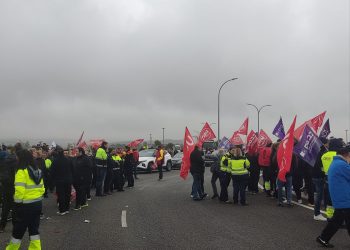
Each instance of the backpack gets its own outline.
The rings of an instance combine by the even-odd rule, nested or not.
[[[270,166],[271,162],[271,158],[272,148],[270,147],[265,147],[260,150],[258,160],[258,164],[263,167],[267,167]]]

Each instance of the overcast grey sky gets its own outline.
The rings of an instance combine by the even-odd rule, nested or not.
[[[46,139],[69,138],[77,139],[83,129],[87,139],[102,138],[110,140],[127,140],[135,138],[149,138],[149,133],[153,133],[153,139],[161,139],[163,126],[167,138],[182,139],[186,125],[194,135],[199,132],[204,121],[217,123],[217,94],[220,84],[233,77],[240,78],[226,85],[221,92],[221,135],[231,136],[248,115],[250,119],[249,128],[257,130],[257,112],[245,103],[253,103],[259,106],[266,104],[273,105],[261,112],[261,127],[270,135],[281,114],[287,130],[295,114],[298,114],[297,125],[326,110],[330,121],[333,135],[345,137],[345,129],[349,128],[350,117],[349,98],[350,94],[349,63],[349,18],[350,6],[348,0],[238,0],[234,1],[180,0],[104,0],[28,1],[0,0],[0,139],[42,138]],[[217,132],[217,124],[212,127]]]

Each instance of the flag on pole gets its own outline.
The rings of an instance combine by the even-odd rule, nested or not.
[[[246,135],[248,134],[248,118],[246,118],[242,125],[240,127],[236,132],[239,134]]]
[[[98,149],[101,145],[103,141],[106,141],[103,139],[92,139],[94,140],[90,140],[90,142],[89,142],[91,146],[95,149]]]
[[[313,131],[307,124],[302,135],[302,136],[299,142],[295,145],[294,149],[294,153],[296,154],[311,166],[314,166],[319,152],[322,145],[322,143],[315,133]]]
[[[294,137],[293,137],[296,120],[296,115],[286,135],[279,145],[277,152],[277,160],[279,169],[278,178],[280,180],[283,182],[286,182],[286,177],[285,179],[286,174],[290,171],[291,164],[293,151],[294,141]]]
[[[246,152],[250,154],[255,154],[257,152],[258,138],[257,134],[252,130],[251,130],[247,137]]]
[[[331,132],[330,128],[329,119],[327,119],[327,120],[323,126],[323,127],[320,133],[319,137],[322,138],[327,138],[328,136]]]
[[[218,146],[218,148],[223,148],[227,150],[232,146],[232,144],[228,138],[227,137],[223,137]]]
[[[84,134],[84,130],[81,135],[76,144],[76,148],[81,142]]]
[[[186,127],[185,131],[184,142],[183,155],[181,167],[180,172],[180,177],[184,179],[184,180],[187,178],[189,170],[190,170],[190,155],[194,149],[195,145],[193,138],[189,131],[187,127]]]
[[[282,140],[285,136],[285,132],[283,123],[282,118],[281,116],[280,119],[274,129],[272,133],[274,135],[280,139]]]
[[[258,141],[257,144],[257,148],[260,149],[264,147],[270,143],[272,143],[272,141],[268,135],[267,135],[265,131],[261,129],[259,133]]]
[[[244,144],[243,141],[239,135],[237,131],[235,132],[234,133],[230,139],[230,142],[234,145],[242,145]]]
[[[202,147],[202,145],[205,141],[212,140],[216,138],[215,134],[208,123],[206,122],[201,131],[198,137],[198,146],[201,147]]]
[[[135,148],[141,143],[145,140],[143,139],[137,139],[133,141],[126,145],[129,146],[131,148]]]
[[[313,130],[316,134],[320,126],[322,126],[324,117],[326,112],[325,110],[324,112],[305,122],[297,128],[296,128],[294,132],[294,136],[298,141],[302,135],[304,130],[307,124],[308,125],[309,125],[312,130],[313,128]]]

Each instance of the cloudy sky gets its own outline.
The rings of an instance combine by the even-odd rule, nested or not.
[[[287,129],[296,113],[298,124],[326,110],[331,123],[332,135],[345,137],[344,130],[350,128],[349,29],[350,4],[348,0],[237,0],[233,1],[183,0],[65,0],[36,0],[30,1],[0,0],[0,140],[38,138],[50,140],[61,138],[76,140],[84,129],[87,139],[102,138],[110,140],[148,139],[151,132],[153,139],[161,139],[163,126],[166,138],[182,139],[186,125],[194,135],[198,134],[205,121],[217,123],[217,101],[218,89],[223,82],[233,77],[240,78],[225,85],[221,93],[221,135],[231,136],[247,116],[251,119],[249,128],[257,130],[257,111],[245,104],[252,103],[258,106],[269,104],[273,105],[261,111],[260,127],[270,134],[281,114]],[[217,124],[213,124],[213,129],[217,132]]]

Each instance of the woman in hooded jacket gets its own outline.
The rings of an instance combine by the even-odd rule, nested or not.
[[[39,234],[40,216],[42,209],[42,203],[43,195],[45,191],[42,172],[34,162],[32,154],[27,150],[21,150],[17,152],[19,170],[17,170],[14,183],[15,191],[14,197],[13,216],[12,224],[13,222],[12,238],[5,250],[20,249],[21,241],[28,228],[30,239],[29,249],[41,249],[41,243]]]

